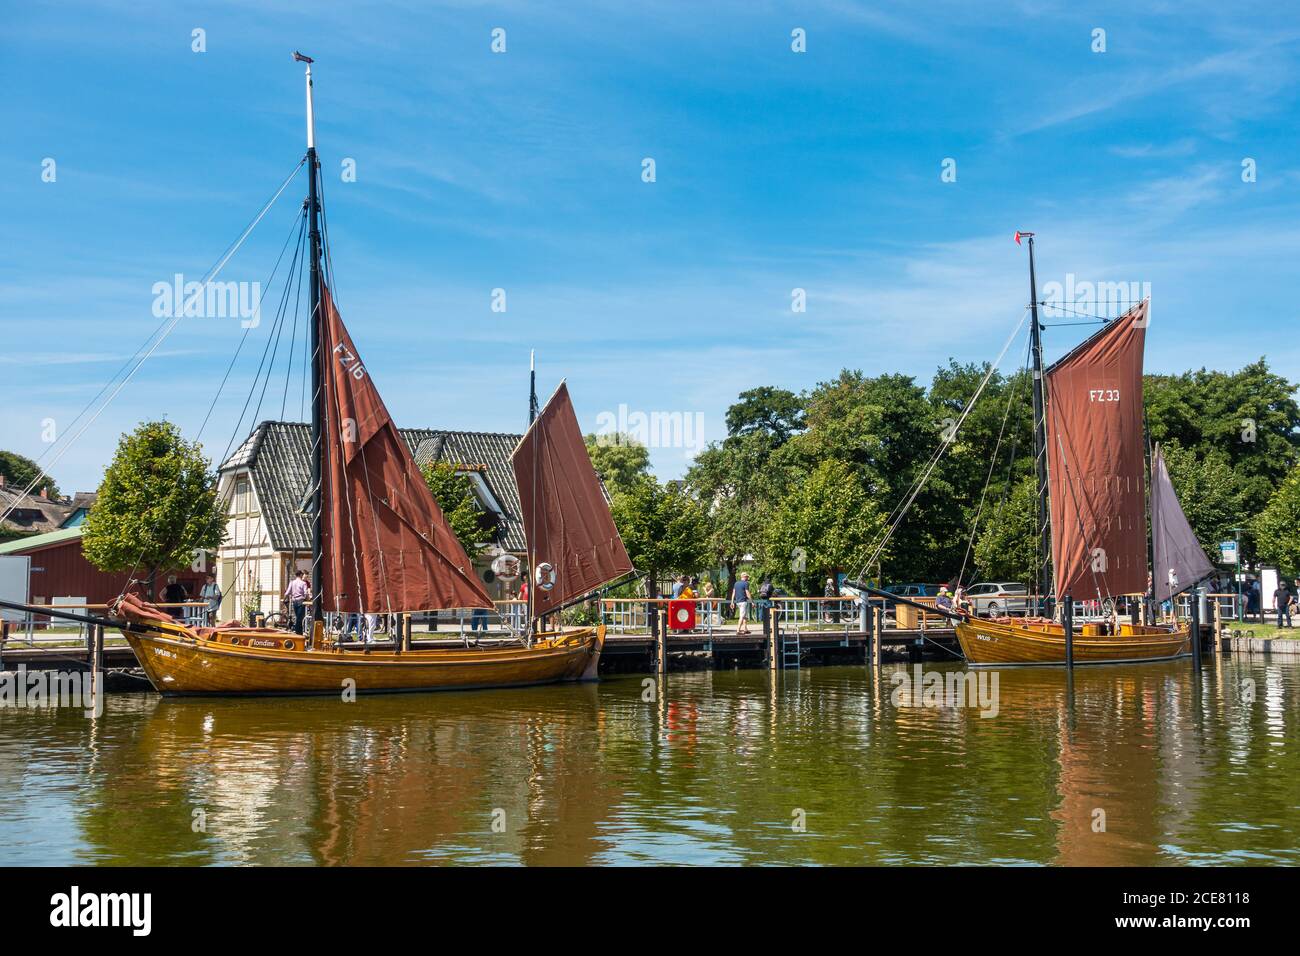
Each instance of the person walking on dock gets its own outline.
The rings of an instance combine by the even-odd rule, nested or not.
[[[730,599],[737,612],[738,618],[737,635],[745,635],[749,634],[748,623],[748,609],[751,597],[750,593],[749,576],[747,572],[743,572],[735,583]]]
[[[305,579],[306,571],[298,570],[294,578],[290,583],[284,595],[291,607],[293,618],[293,629],[295,633],[302,634],[306,605],[311,598],[310,587]]]

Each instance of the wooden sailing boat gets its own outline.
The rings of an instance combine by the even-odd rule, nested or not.
[[[1120,596],[1146,595],[1154,577],[1156,600],[1165,600],[1205,578],[1212,570],[1185,518],[1158,452],[1152,459],[1151,521],[1156,574],[1148,575],[1146,526],[1147,510],[1142,401],[1143,350],[1150,305],[1147,299],[1106,325],[1049,368],[1043,370],[1031,233],[1028,237],[1031,287],[1034,432],[1038,486],[1038,528],[1050,525],[1051,561],[1047,561],[1047,543],[1040,530],[1040,594],[1055,594],[1064,615],[1070,614],[1074,599],[1097,600],[1102,606]],[[969,664],[984,665],[1148,662],[1190,654],[1189,625],[1164,626],[1120,621],[1114,613],[1110,619],[1068,625],[1061,620],[965,617],[956,624],[957,639]]]
[[[403,620],[408,613],[455,608],[494,608],[491,599],[472,572],[472,564],[434,500],[405,441],[400,436],[340,316],[322,272],[318,164],[314,142],[310,58],[294,55],[307,64],[307,141],[311,332],[313,339],[312,473],[310,495],[313,551],[311,632],[307,638],[275,629],[234,626],[188,628],[132,595],[124,595],[112,609],[152,684],[164,695],[338,693],[352,685],[358,692],[435,690],[516,686],[595,678],[605,635],[604,626],[541,632],[535,622],[632,570],[587,452],[564,385],[531,424],[513,457],[534,579],[528,632],[510,641],[451,647],[413,646],[408,624],[387,648],[353,649],[326,638],[322,624],[325,614],[386,613]]]

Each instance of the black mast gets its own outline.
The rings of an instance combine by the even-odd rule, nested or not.
[[[318,189],[318,163],[314,141],[314,123],[312,89],[311,58],[295,51],[294,60],[306,63],[308,195],[307,212],[309,220],[310,267],[309,303],[310,332],[312,347],[311,470],[312,571],[311,576],[312,610],[311,619],[313,632],[316,622],[322,620],[323,539],[323,498],[325,398],[322,346],[322,317],[320,311],[321,269],[320,203]],[[307,636],[309,646],[312,635]]]
[[[1041,334],[1036,287],[1033,233],[1017,233],[1018,237],[1023,237],[1028,239],[1029,271],[1031,295],[1031,334],[1033,435],[1035,460],[1036,494],[1036,516],[1038,539],[1039,594],[1044,601],[1050,596],[1052,582],[1050,570],[1049,533],[1048,482],[1046,450],[1045,408]],[[1045,611],[1050,614],[1050,602]]]
[[[535,385],[535,352],[530,352],[530,381],[529,404],[529,416],[528,420],[530,427],[535,419],[539,410]]]

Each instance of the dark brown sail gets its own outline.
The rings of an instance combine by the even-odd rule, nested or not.
[[[1145,300],[1078,346],[1044,373],[1047,393],[1046,419],[1052,549],[1056,594],[1080,600],[1146,592],[1148,578],[1142,412],[1142,364],[1149,303]]]
[[[1153,551],[1153,579],[1155,600],[1162,602],[1203,580],[1215,572],[1186,518],[1175,492],[1159,444],[1152,455],[1151,470],[1151,508]]]
[[[534,615],[539,616],[632,571],[632,565],[611,516],[602,487],[592,465],[565,384],[561,383],[512,454],[512,462],[519,490],[528,545]]]
[[[322,598],[325,611],[382,612],[494,606],[474,573],[471,562],[433,498],[408,447],[397,430],[334,305],[328,288],[322,287],[321,307],[326,405]]]

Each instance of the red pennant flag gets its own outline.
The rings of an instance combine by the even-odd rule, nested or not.
[[[1017,245],[1021,245],[1021,234],[1018,230],[1014,236],[1015,241]]]

